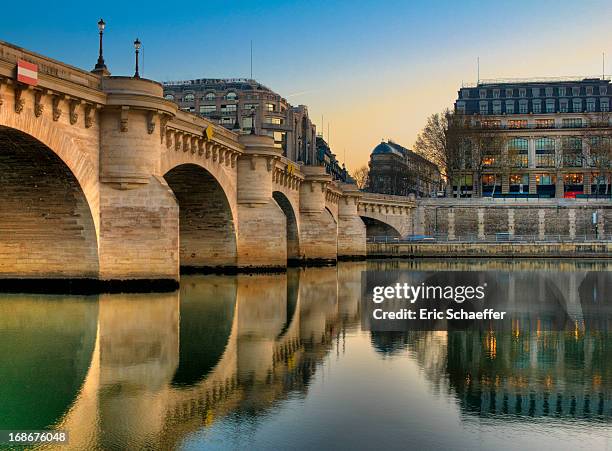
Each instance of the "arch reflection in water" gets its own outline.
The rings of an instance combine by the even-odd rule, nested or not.
[[[11,361],[16,378],[3,377],[7,413],[1,417],[12,419],[5,427],[53,427],[70,431],[70,449],[169,449],[178,446],[185,437],[232,413],[232,417],[257,415],[271,409],[292,393],[304,396],[311,378],[343,328],[357,323],[361,263],[349,263],[341,272],[334,267],[289,270],[288,274],[184,276],[178,292],[147,294],[106,294],[88,298],[69,296],[3,296],[0,305],[5,311],[0,324],[4,361]],[[24,402],[24,383],[38,387],[37,398],[30,403]],[[31,352],[32,345],[37,347],[48,361]],[[41,399],[47,399],[46,410],[36,406]],[[21,361],[11,357],[10,352],[17,352]],[[345,287],[342,295],[338,296],[338,285]],[[27,374],[37,380],[23,381]],[[22,412],[14,407],[23,402]]]

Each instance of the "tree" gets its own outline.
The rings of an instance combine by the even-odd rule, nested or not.
[[[596,169],[594,175],[595,179],[590,182],[596,185],[596,190],[594,194],[608,194],[609,180],[612,167],[612,133],[610,129],[611,112],[602,112],[593,113],[589,115],[589,126],[583,135],[584,139],[583,144],[588,151],[588,155],[584,155],[585,166]]]
[[[368,187],[369,177],[369,167],[365,165],[355,170],[352,176],[355,181],[357,186],[360,190],[364,190]]]
[[[448,162],[447,155],[448,144],[447,139],[448,137],[449,123],[454,115],[448,108],[441,113],[436,113],[429,116],[423,129],[418,135],[414,147],[414,151],[430,161],[437,165],[442,175],[447,178],[447,166]]]

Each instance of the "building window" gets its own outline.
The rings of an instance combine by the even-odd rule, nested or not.
[[[237,94],[234,92],[230,92],[224,97],[228,100],[236,100],[237,98]]]
[[[493,114],[501,114],[501,101],[493,101]]]
[[[469,90],[467,89],[462,89],[461,92],[461,98],[467,98],[471,97],[469,95]]]
[[[270,124],[278,125],[282,125],[283,124],[283,120],[282,118],[270,117],[266,117],[265,119],[265,123]]]
[[[529,183],[529,175],[527,174],[511,174],[509,177],[509,184],[512,185],[528,185]]]
[[[174,95],[170,94],[166,94],[168,95],[165,95],[165,99],[169,100],[173,100],[175,99]]]
[[[514,138],[509,140],[507,148],[509,159],[510,166],[515,167],[528,167],[528,140],[525,138]]]
[[[269,112],[274,112],[274,104],[270,103],[266,103],[266,111]]]
[[[526,97],[526,92],[527,92],[526,88],[519,88],[519,97]]]
[[[586,102],[586,106],[587,112],[594,112],[596,109],[595,99],[593,98],[588,98]]]
[[[204,100],[208,101],[212,101],[216,99],[216,96],[214,92],[208,92],[210,93],[206,93],[204,97]]]
[[[479,110],[481,115],[485,115],[488,114],[488,102],[486,101],[483,101],[479,102]]]
[[[579,96],[580,94],[580,87],[572,87],[572,96]]]
[[[231,104],[227,105],[221,105],[221,111],[222,113],[227,112],[236,112],[237,106],[236,104]]]
[[[216,112],[216,106],[214,105],[200,105],[199,110],[200,113],[206,115],[210,115],[215,112]]]
[[[522,100],[520,101],[519,102],[519,113],[524,114],[528,113],[528,104],[527,100]]]
[[[576,113],[577,112],[582,112],[582,100],[578,98],[579,99],[572,99],[572,111]]]
[[[559,111],[562,113],[567,113],[569,109],[568,104],[568,100],[566,99],[560,99],[559,102]]]
[[[533,113],[537,114],[541,113],[541,100],[537,99],[538,100],[533,100],[532,105]]]
[[[535,87],[533,88],[532,89],[532,96],[535,97],[539,97],[540,93],[540,88]]]
[[[586,95],[589,96],[593,95],[593,87],[591,86],[587,86],[586,89]]]
[[[550,138],[538,138],[535,143],[536,159],[536,167],[555,167],[555,143],[554,139]]]
[[[506,113],[509,114],[513,114],[514,112],[514,101],[510,100],[511,101],[506,101]]]
[[[487,97],[487,93],[486,89],[482,89],[479,91],[479,95],[481,99],[483,99]]]
[[[562,143],[563,165],[566,167],[582,167],[582,139],[579,137],[562,137]]]
[[[545,89],[545,93],[546,97],[552,97],[553,95],[553,88],[551,87],[546,87]]]
[[[499,120],[484,120],[480,123],[482,128],[497,129],[501,128],[501,121]]]
[[[564,177],[564,184],[567,185],[582,185],[583,183],[583,174],[577,173],[571,173],[569,174],[565,174]]]
[[[523,128],[527,128],[528,124],[527,120],[508,120],[508,128],[514,129]]]
[[[183,101],[188,102],[192,102],[196,99],[195,98],[194,94],[187,94],[183,96]]]
[[[603,98],[601,99],[600,100],[600,110],[603,112],[609,112],[609,99],[607,98]]]
[[[555,183],[555,179],[554,175],[546,174],[536,174],[536,185],[554,185]]]
[[[458,101],[456,105],[456,107],[457,113],[461,114],[465,114],[465,102],[459,101]]]
[[[554,113],[555,111],[555,100],[553,99],[547,99],[546,102],[546,113]]]
[[[513,89],[509,88],[505,90],[505,96],[508,97],[513,97]]]
[[[558,95],[561,96],[565,96],[566,94],[566,88],[564,87],[559,87],[558,90]]]
[[[500,96],[500,90],[498,89],[493,89],[493,98],[499,98]]]
[[[600,95],[607,95],[607,86],[601,86],[600,85],[599,90]]]
[[[582,119],[580,118],[571,118],[567,119],[562,119],[562,127],[565,128],[578,128],[582,127]]]
[[[246,110],[252,110],[257,109],[258,105],[259,104],[253,103],[245,103],[247,104],[243,104],[243,109]]]
[[[536,118],[535,123],[536,128],[554,128],[554,119],[537,119]]]

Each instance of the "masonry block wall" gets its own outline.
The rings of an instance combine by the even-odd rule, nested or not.
[[[111,184],[102,184],[101,189],[100,224],[100,276],[101,280],[122,279],[177,279],[179,272],[179,208],[173,193],[162,177],[152,176],[148,184],[132,189],[122,190]]]
[[[516,236],[530,236],[540,238],[547,236],[561,236],[567,239],[581,236],[593,239],[612,232],[612,205],[608,203],[583,203],[575,201],[550,201],[546,203],[522,204],[485,204],[480,201],[467,199],[452,203],[448,201],[430,201],[420,207],[425,234],[432,235],[437,234],[447,236],[451,239],[491,237],[501,232]],[[599,226],[593,222],[594,213]]]

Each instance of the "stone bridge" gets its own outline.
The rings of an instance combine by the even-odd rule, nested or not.
[[[180,267],[213,268],[284,267],[291,260],[331,261],[365,255],[366,226],[371,227],[388,220],[389,226],[402,235],[409,229],[404,220],[409,215],[411,203],[405,200],[397,207],[384,197],[371,195],[359,206],[362,195],[354,185],[338,184],[321,167],[300,165],[284,158],[269,136],[240,135],[196,116],[179,110],[176,104],[163,98],[161,84],[150,80],[90,73],[0,41],[0,279],[59,279],[142,280],[154,279],[177,280]],[[38,84],[23,84],[15,77],[19,60],[37,65]]]

